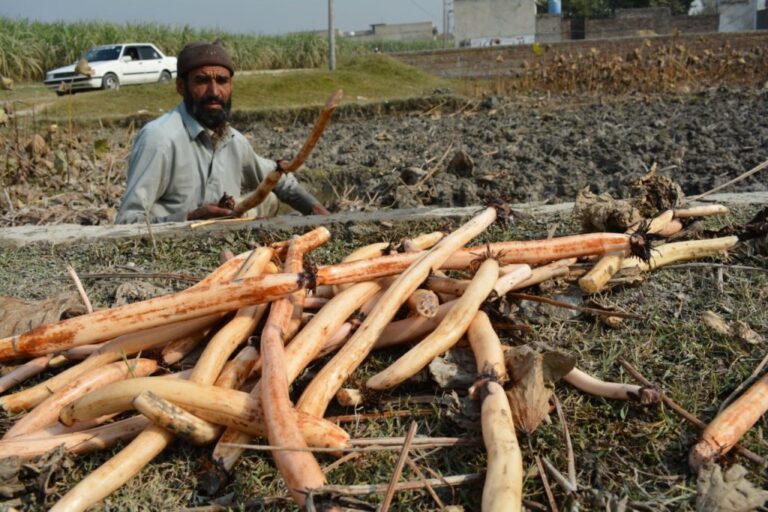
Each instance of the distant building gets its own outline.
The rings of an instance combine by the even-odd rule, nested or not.
[[[757,0],[718,0],[718,10],[720,17],[719,32],[734,32],[754,30],[757,28],[757,21],[758,5]]]
[[[372,24],[370,30],[357,31],[344,33],[344,37],[353,38],[357,40],[377,40],[400,41],[412,41],[433,39],[436,34],[436,30],[434,26],[431,22],[417,22],[415,23],[389,24]]]
[[[482,46],[488,46],[500,44],[528,44],[534,42],[536,33],[536,6],[534,0],[454,0],[453,11],[453,20],[454,40],[463,45]]]

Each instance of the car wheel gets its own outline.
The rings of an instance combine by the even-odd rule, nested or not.
[[[107,73],[102,80],[102,89],[109,90],[116,90],[120,88],[120,83],[118,78],[115,74],[111,73]]]
[[[159,78],[159,82],[166,82],[171,80],[172,76],[170,72],[166,70],[165,70],[163,71],[162,71]]]

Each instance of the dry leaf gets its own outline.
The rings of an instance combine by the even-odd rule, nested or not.
[[[717,314],[710,310],[708,310],[703,313],[701,318],[703,323],[715,331],[723,335],[728,336],[732,336],[732,330],[730,326]]]
[[[575,364],[575,358],[565,353],[554,351],[548,352],[542,355],[526,345],[518,347],[512,347],[505,352],[505,362],[510,378],[507,393],[515,425],[521,432],[532,433],[549,413],[549,401],[553,393],[554,383],[574,368]]]
[[[768,500],[768,492],[757,488],[745,478],[748,472],[745,468],[737,464],[730,468],[723,474],[719,465],[711,464],[702,468],[699,472],[697,483],[697,512],[746,512],[754,510]]]
[[[52,324],[58,322],[65,313],[69,316],[75,316],[85,313],[85,308],[82,304],[78,295],[73,293],[41,301],[31,302],[25,302],[12,297],[0,297],[0,337],[6,337],[25,332],[44,324]]]
[[[736,321],[734,323],[736,330],[737,336],[742,340],[750,344],[756,345],[764,343],[764,338],[758,333],[751,329],[749,325],[742,321]]]

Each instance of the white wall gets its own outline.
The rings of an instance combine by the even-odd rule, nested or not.
[[[521,36],[536,36],[536,10],[534,0],[454,0],[454,37],[457,42],[468,39],[487,38],[495,37],[499,38]]]
[[[757,0],[720,0],[718,4],[718,10],[720,17],[719,32],[734,32],[756,30],[757,8]]]

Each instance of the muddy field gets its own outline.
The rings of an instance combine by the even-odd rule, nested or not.
[[[692,95],[672,97],[629,97],[608,102],[581,102],[567,99],[518,102],[509,99],[491,98],[467,105],[460,112],[447,112],[437,108],[427,112],[372,119],[339,121],[331,127],[307,167],[320,173],[305,172],[315,188],[342,208],[352,206],[377,207],[451,206],[485,203],[498,197],[514,202],[571,202],[582,187],[623,197],[628,193],[630,184],[644,174],[655,163],[661,171],[679,182],[687,195],[700,193],[735,177],[763,161],[768,140],[768,89],[754,91],[719,89]],[[284,129],[273,126],[259,126],[249,130],[261,151],[272,156],[291,155],[299,144],[306,127]],[[758,175],[728,190],[733,191],[765,191],[766,180]]]
[[[630,185],[656,163],[659,170],[677,180],[688,195],[699,193],[735,177],[763,161],[768,140],[768,89],[716,89],[690,95],[629,96],[608,101],[572,98],[511,99],[491,97],[459,104],[435,99],[434,107],[372,118],[341,109],[300,175],[308,187],[335,210],[483,204],[496,199],[518,202],[571,202],[582,187],[626,197]],[[64,128],[51,135],[43,118],[32,125],[22,118],[20,130],[0,129],[0,141],[6,156],[0,175],[7,188],[0,199],[3,209],[2,225],[67,222],[87,224],[110,223],[123,191],[127,156],[135,131],[122,128]],[[235,123],[251,138],[258,153],[273,158],[290,158],[298,149],[310,128],[288,114],[253,123]],[[732,187],[728,191],[766,191],[766,180],[759,174]],[[27,143],[37,132],[49,145],[37,153]]]

